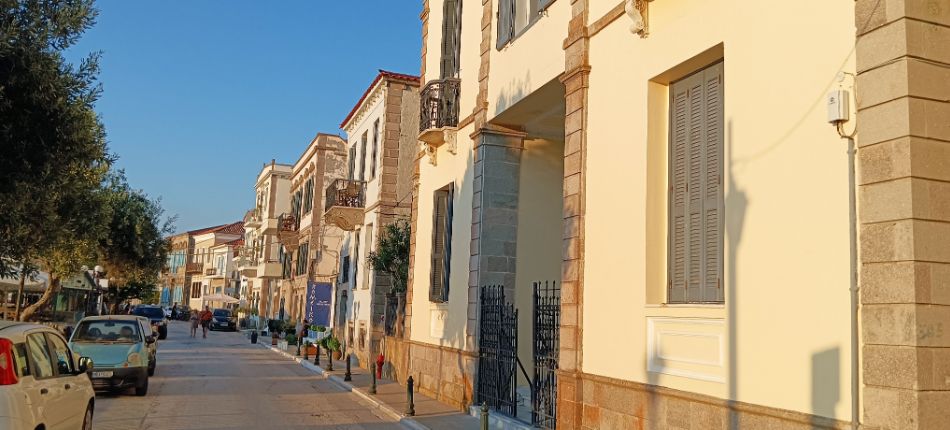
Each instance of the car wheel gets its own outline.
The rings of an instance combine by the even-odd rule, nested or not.
[[[153,361],[148,368],[148,376],[154,376],[156,369],[156,365]]]
[[[93,421],[94,407],[91,401],[85,412],[82,428],[82,430],[92,430],[93,426]]]
[[[148,391],[148,379],[147,376],[144,380],[144,382],[140,382],[135,388],[135,395],[138,396],[143,396],[147,395]]]
[[[163,340],[167,338],[167,329],[161,329],[163,330],[159,330],[159,335],[158,339],[161,340]]]

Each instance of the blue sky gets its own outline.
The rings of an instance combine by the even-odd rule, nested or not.
[[[421,45],[420,0],[398,0],[362,2],[337,2],[320,0],[267,2],[241,0],[163,1],[100,0],[98,22],[67,55],[74,61],[93,51],[102,51],[100,79],[104,92],[97,105],[107,130],[110,150],[119,157],[118,167],[125,169],[131,184],[160,199],[169,215],[177,215],[176,231],[236,221],[254,204],[253,185],[262,164],[273,159],[292,164],[317,132],[340,133],[338,126],[380,69],[418,75]]]

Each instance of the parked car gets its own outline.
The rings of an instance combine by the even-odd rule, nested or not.
[[[177,319],[181,321],[188,321],[190,316],[190,308],[187,306],[181,305],[183,306],[179,306],[178,311],[178,317]]]
[[[91,360],[69,347],[65,339],[50,327],[34,324],[5,321],[0,321],[0,429],[20,430],[49,429],[91,429],[95,403],[95,394],[87,371],[91,366]]]
[[[213,331],[217,329],[235,331],[237,330],[236,317],[227,309],[219,308],[212,311],[212,320],[209,329]]]
[[[152,331],[149,319],[141,316],[110,315],[83,318],[77,325],[70,340],[70,346],[78,353],[91,358],[93,363],[90,375],[93,387],[99,390],[121,390],[134,387],[136,396],[147,395],[149,376],[154,375],[157,365],[157,357],[156,334]]]
[[[167,319],[164,311],[161,306],[149,305],[139,305],[132,311],[132,315],[140,316],[148,318],[153,326],[155,326],[159,335],[158,339],[162,340],[167,338]]]

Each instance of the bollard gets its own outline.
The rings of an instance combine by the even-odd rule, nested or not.
[[[309,343],[304,345],[304,361],[309,361]]]
[[[330,349],[327,349],[327,353],[328,357],[327,360],[328,362],[327,371],[333,371],[333,367],[332,352]]]
[[[251,332],[251,336],[250,339],[252,344],[256,344],[258,340],[258,333],[255,329],[255,331]]]
[[[481,407],[480,420],[480,426],[481,430],[489,430],[489,410],[487,402],[483,402]]]
[[[301,344],[300,339],[297,339],[296,352],[296,356],[298,356],[298,358],[301,354]]]
[[[370,394],[376,394],[377,392],[376,385],[377,387],[376,374],[376,363],[372,363],[371,366],[372,379],[372,383],[370,389]]]
[[[346,368],[344,376],[344,381],[351,381],[351,358],[350,354],[346,354]]]
[[[320,353],[321,355],[320,346],[318,342],[316,345],[316,352],[314,360],[314,365],[319,366],[320,364]]]
[[[406,413],[407,416],[414,416],[415,414],[413,397],[414,395],[413,391],[414,381],[411,375],[407,380],[407,397],[408,407]]]

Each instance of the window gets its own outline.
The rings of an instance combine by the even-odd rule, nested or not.
[[[461,20],[462,0],[445,0],[443,4],[443,16],[442,39],[440,66],[440,76],[442,79],[449,78],[456,78],[459,74],[461,29]]]
[[[311,212],[313,205],[313,201],[314,181],[312,177],[307,180],[303,196],[303,214],[307,214]]]
[[[342,258],[341,270],[340,277],[340,283],[346,283],[349,281],[350,263],[350,256],[348,255]]]
[[[34,377],[38,379],[48,378],[54,376],[50,351],[44,335],[41,333],[34,333],[27,336],[27,345]]]
[[[354,179],[355,169],[356,149],[355,144],[350,147],[349,151],[348,170],[348,177],[349,181]]]
[[[20,377],[27,376],[31,374],[30,369],[28,362],[28,357],[27,348],[26,344],[22,343],[16,343],[15,346],[14,357],[16,366]]]
[[[524,30],[530,25],[540,18],[542,13],[554,0],[500,0],[497,17],[498,21],[496,48],[501,49],[509,43],[520,32]]]
[[[365,179],[366,162],[367,154],[367,134],[364,132],[361,139],[360,160],[360,166],[359,177],[360,181],[364,181]]]
[[[357,276],[358,274],[361,260],[360,257],[360,236],[358,232],[352,236],[355,238],[355,243],[353,255],[354,256],[353,267],[353,274],[354,288],[358,278]]]
[[[307,273],[307,268],[309,256],[309,243],[305,243],[301,244],[299,248],[295,274],[298,275],[303,275]]]
[[[379,134],[379,118],[374,122],[373,131],[372,150],[371,155],[371,159],[370,180],[375,179],[376,175],[377,163],[378,146]]]
[[[52,349],[54,360],[55,358],[57,372],[60,376],[71,375],[73,374],[74,368],[71,353],[64,340],[56,334],[46,333],[50,345]]]
[[[446,302],[448,298],[449,281],[451,254],[452,213],[453,205],[454,183],[435,191],[434,196],[432,242],[430,288],[430,301],[437,302]]]
[[[368,252],[372,252],[374,250],[373,231],[373,224],[366,225],[365,241]],[[368,289],[370,286],[371,268],[367,268],[363,279],[362,286],[363,289]],[[368,259],[362,260],[368,262]]]
[[[723,173],[723,69],[721,61],[672,84],[670,88],[669,217],[669,244],[668,303],[720,303],[725,300],[722,283],[723,247],[722,225],[723,201],[722,179]]]
[[[193,282],[191,288],[191,298],[200,298],[201,296],[201,283],[199,282]]]

